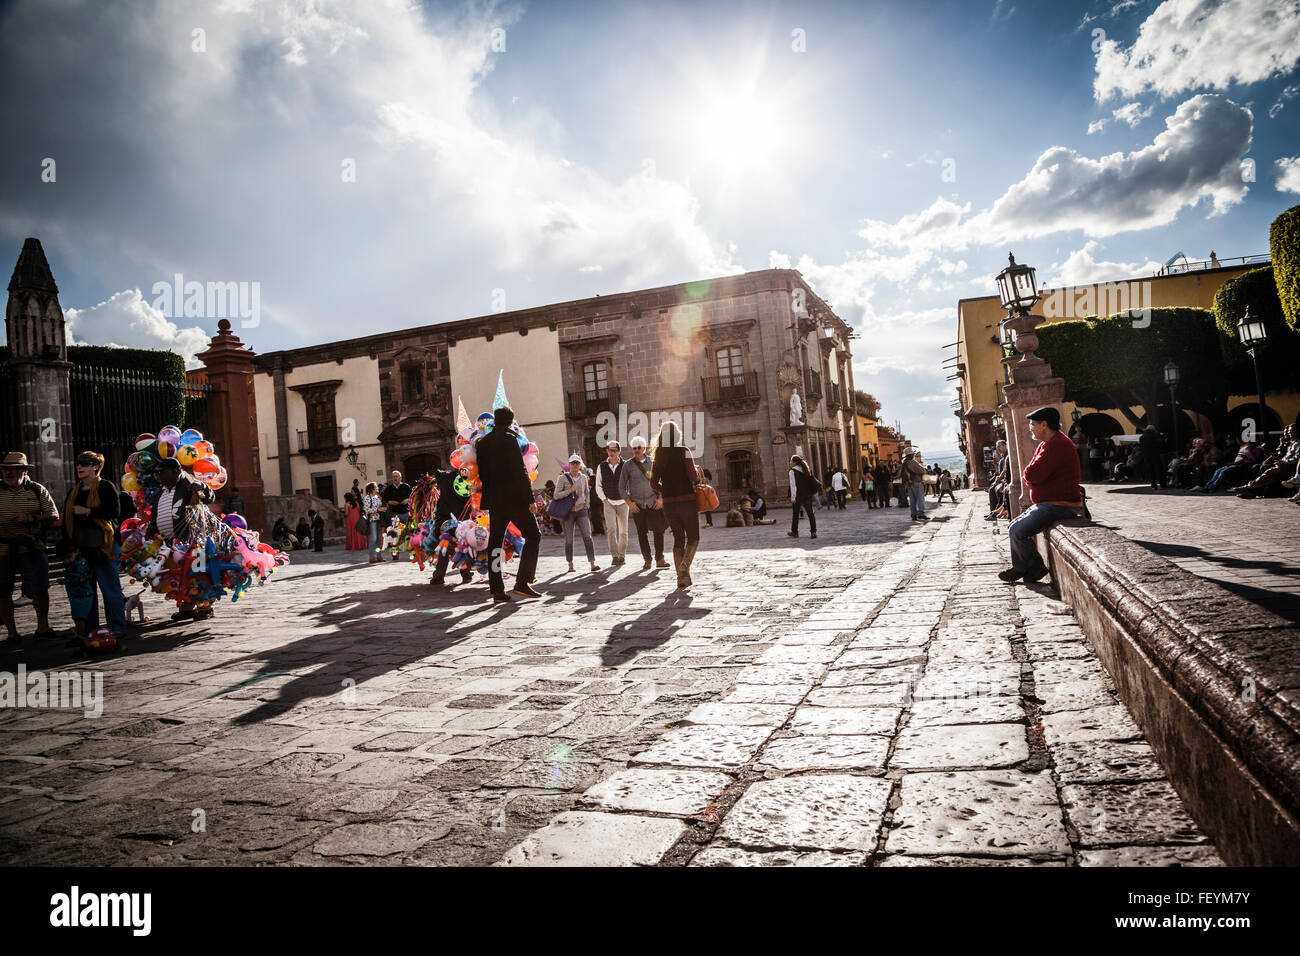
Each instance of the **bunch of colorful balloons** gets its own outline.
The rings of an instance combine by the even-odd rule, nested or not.
[[[238,513],[219,518],[204,504],[187,507],[188,536],[168,542],[159,535],[148,537],[151,513],[164,489],[155,472],[162,458],[175,457],[183,469],[215,492],[227,483],[227,475],[212,446],[197,430],[165,426],[156,434],[142,434],[136,439],[134,452],[128,457],[120,487],[134,497],[138,516],[123,522],[120,531],[123,566],[132,579],[147,583],[151,589],[185,606],[204,606],[229,594],[233,603],[252,584],[263,585],[275,568],[288,562],[288,556],[264,543]]]
[[[460,469],[477,492],[478,473],[474,443],[492,431],[494,424],[494,416],[490,413],[484,413],[478,417],[475,425],[463,427],[457,435],[458,446],[450,458],[451,467]],[[523,455],[524,462],[530,481],[536,481],[538,477],[539,453],[538,447],[528,439],[522,427],[516,423],[511,426],[516,435],[516,440]]]

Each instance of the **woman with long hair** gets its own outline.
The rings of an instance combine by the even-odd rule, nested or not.
[[[379,496],[377,483],[372,481],[366,484],[362,500],[362,516],[368,530],[369,563],[374,563],[382,561],[382,533],[380,519],[380,513],[384,506],[383,499]]]
[[[790,460],[789,482],[792,505],[792,524],[788,536],[797,538],[800,513],[801,509],[807,514],[811,538],[817,538],[816,523],[812,504],[818,489],[818,483],[812,476],[812,469],[800,455],[793,455]]]
[[[674,538],[674,556],[679,588],[691,586],[690,568],[697,550],[700,532],[695,487],[700,478],[692,456],[682,445],[681,429],[674,421],[663,422],[656,440],[656,450],[650,480],[651,487],[658,497]]]
[[[345,494],[345,542],[346,550],[364,550],[367,546],[367,537],[361,531],[361,503],[358,497],[348,490]]]

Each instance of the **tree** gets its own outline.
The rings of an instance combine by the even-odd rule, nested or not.
[[[1237,324],[1248,307],[1252,317],[1263,321],[1267,334],[1266,344],[1258,351],[1261,378],[1267,384],[1277,385],[1293,383],[1296,369],[1300,364],[1300,335],[1289,327],[1275,283],[1275,268],[1265,267],[1242,274],[1224,283],[1215,295],[1213,310],[1218,329],[1223,333],[1220,341],[1228,382],[1229,394],[1253,395],[1256,388],[1253,363],[1237,336]]]
[[[1130,411],[1130,405],[1141,405],[1150,420],[1168,394],[1162,371],[1171,359],[1180,370],[1179,404],[1218,419],[1226,415],[1227,388],[1220,334],[1211,311],[1192,308],[1151,309],[1149,324],[1137,323],[1128,312],[1106,317],[1053,323],[1036,328],[1040,344],[1036,353],[1051,363],[1054,374],[1065,379],[1065,399],[1087,408],[1116,409],[1136,427],[1144,423]]]
[[[1276,289],[1282,311],[1291,329],[1300,332],[1300,204],[1281,213],[1272,223],[1270,229],[1270,251],[1276,284]]]

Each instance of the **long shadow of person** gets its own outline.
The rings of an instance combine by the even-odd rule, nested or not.
[[[611,628],[609,637],[601,652],[602,665],[606,668],[615,668],[630,661],[643,651],[649,650],[664,644],[686,623],[704,618],[711,612],[706,608],[693,606],[690,592],[674,591],[667,595],[663,601],[637,617],[619,622]]]

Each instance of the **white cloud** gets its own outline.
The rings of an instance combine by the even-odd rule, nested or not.
[[[199,327],[180,328],[145,299],[139,288],[117,292],[107,300],[86,308],[64,310],[70,345],[96,345],[169,350],[180,354],[189,369],[200,365],[195,356],[206,349],[210,342],[210,334]]]
[[[1184,209],[1208,199],[1212,214],[1221,214],[1242,200],[1249,189],[1242,176],[1240,161],[1252,145],[1252,117],[1249,111],[1218,94],[1199,94],[1181,104],[1149,146],[1127,154],[1118,152],[1094,160],[1062,145],[1043,151],[1027,174],[985,210],[971,216],[969,203],[962,206],[940,197],[924,210],[904,216],[894,223],[865,219],[859,234],[871,244],[918,250],[964,249],[971,245],[987,245],[1075,230],[1097,237],[1167,225]]]
[[[1099,132],[1103,130],[1107,122],[1106,118],[1101,118],[1092,122],[1091,122],[1087,128],[1087,134],[1090,135]]]
[[[1300,193],[1300,157],[1285,157],[1276,160],[1273,167],[1276,177],[1275,184],[1277,191]]]
[[[1140,104],[1136,102],[1131,102],[1113,111],[1114,120],[1127,122],[1130,128],[1135,128],[1143,119],[1151,116],[1154,109],[1153,105],[1149,106],[1144,110],[1140,109]]]
[[[1134,42],[1126,51],[1115,39],[1103,40],[1095,60],[1094,96],[1099,103],[1114,95],[1133,97],[1151,89],[1166,97],[1197,89],[1224,89],[1235,83],[1251,83],[1290,72],[1300,61],[1300,5],[1288,0],[1165,0],[1144,21]]]
[[[1049,268],[1054,271],[1046,279],[1040,280],[1043,288],[1122,280],[1137,276],[1147,276],[1156,273],[1161,267],[1160,263],[1149,260],[1144,264],[1128,263],[1095,259],[1094,252],[1100,247],[1096,240],[1088,240],[1082,248],[1070,253],[1063,262],[1053,263]]]
[[[768,268],[775,269],[791,269],[791,260],[788,254],[781,253],[772,249],[769,253],[769,263]]]
[[[664,175],[604,174],[563,153],[547,117],[513,109],[503,121],[483,85],[495,62],[488,43],[491,27],[514,27],[519,10],[476,3],[453,13],[420,3],[142,3],[126,18],[102,3],[68,1],[50,8],[14,5],[0,43],[0,84],[16,89],[20,77],[43,77],[13,108],[12,125],[55,157],[93,155],[100,189],[90,201],[50,205],[47,191],[9,174],[16,160],[0,158],[8,189],[2,223],[40,223],[42,237],[73,236],[61,254],[77,263],[80,278],[113,289],[171,279],[172,274],[261,283],[268,322],[248,342],[256,349],[358,335],[356,316],[367,315],[365,332],[399,328],[487,312],[494,287],[506,289],[511,308],[741,271],[733,246],[714,238],[689,187]],[[191,52],[188,39],[194,22],[205,25],[207,53]],[[149,62],[148,72],[117,69],[122,62]],[[284,320],[292,313],[309,319],[292,328]],[[158,37],[185,37],[185,42],[159,44]],[[447,277],[431,292],[431,276]],[[578,272],[596,262],[601,273]]]

